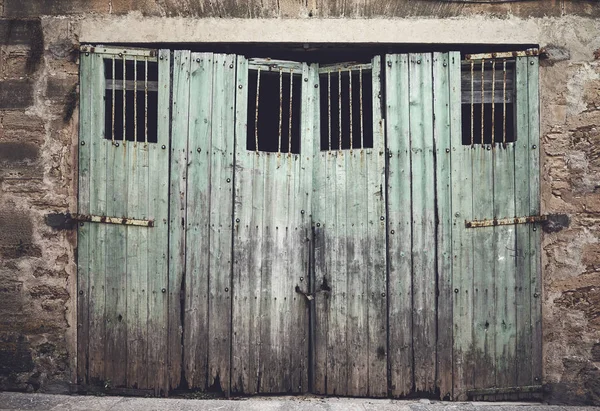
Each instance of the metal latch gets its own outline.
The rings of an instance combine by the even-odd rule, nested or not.
[[[465,228],[475,228],[496,226],[505,225],[525,224],[532,223],[540,223],[548,221],[548,215],[536,215],[538,216],[517,217],[513,218],[497,219],[496,218],[492,219],[465,221]]]
[[[63,229],[73,229],[77,223],[83,223],[85,222],[111,224],[145,227],[154,227],[154,220],[148,220],[117,217],[113,217],[93,215],[62,213],[54,213],[46,215],[46,224],[53,228],[60,230]]]

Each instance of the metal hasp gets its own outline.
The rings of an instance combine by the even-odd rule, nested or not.
[[[548,220],[548,215],[540,215],[538,216],[532,216],[511,218],[499,219],[476,220],[470,221],[465,221],[465,228],[475,228],[495,226],[520,224],[535,223],[544,222]]]
[[[102,216],[92,215],[74,214],[71,218],[76,221],[80,222],[84,222],[103,223],[110,224],[127,225],[145,227],[154,227],[154,220],[143,220],[127,218],[113,217]]]

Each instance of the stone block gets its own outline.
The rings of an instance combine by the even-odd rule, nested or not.
[[[21,0],[4,0],[4,17],[32,17],[74,14],[92,12],[105,13],[109,13],[109,2],[101,0],[29,0],[25,1]]]
[[[32,371],[34,368],[32,353],[29,343],[24,336],[13,333],[7,333],[9,334],[0,335],[0,375],[7,376],[13,373]]]
[[[34,103],[33,90],[33,83],[28,80],[6,80],[4,81],[0,81],[0,109],[21,109],[29,107]]]
[[[34,43],[43,43],[43,34],[41,28],[41,23],[39,19],[32,20],[12,19],[0,19],[0,43],[4,45],[26,45],[28,46]]]
[[[0,257],[9,258],[18,258],[26,256],[41,256],[41,250],[33,242],[33,223],[30,215],[22,210],[18,209],[12,204],[8,203],[3,205],[0,209],[0,227],[3,227],[0,231]]]
[[[70,94],[73,93],[78,81],[78,77],[74,76],[70,76],[66,78],[62,78],[52,77],[48,78],[46,92],[46,98],[56,101],[64,102],[68,99]]]
[[[6,163],[15,164],[30,164],[36,161],[39,155],[39,150],[38,146],[30,143],[12,142],[0,142],[0,164],[8,164]]]

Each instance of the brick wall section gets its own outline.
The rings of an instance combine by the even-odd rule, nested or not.
[[[246,2],[203,0],[192,2],[185,0],[27,0],[0,0],[0,389],[66,391],[70,382],[75,382],[75,291],[76,283],[74,233],[53,231],[43,223],[46,213],[76,211],[77,101],[77,40],[78,18],[88,13],[117,15],[135,11],[144,15],[198,17],[283,17],[306,18],[333,17],[452,17],[484,14],[493,17],[512,17],[569,16],[600,17],[600,9],[596,1],[551,0],[477,5],[425,0],[250,0]],[[600,64],[595,60],[589,39],[595,36],[569,27],[564,34],[556,33],[557,44],[565,37],[575,48],[564,50],[556,61],[547,61],[542,69],[542,208],[544,213],[568,213],[571,225],[559,232],[545,234],[543,242],[544,318],[544,377],[549,401],[600,404],[600,149]],[[575,61],[569,60],[569,55],[584,56]]]

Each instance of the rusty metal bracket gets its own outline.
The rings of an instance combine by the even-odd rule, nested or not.
[[[539,215],[537,216],[517,217],[513,218],[497,219],[491,219],[479,220],[465,221],[465,228],[476,228],[496,226],[505,225],[526,224],[533,223],[540,223],[544,222],[548,220],[548,215]]]
[[[536,48],[532,48],[526,50],[518,51],[498,52],[490,53],[468,54],[465,55],[465,60],[485,60],[505,58],[525,57],[532,56],[538,56],[540,51]]]
[[[80,222],[86,222],[101,223],[123,225],[127,225],[145,227],[154,227],[154,220],[146,220],[126,218],[116,217],[99,216],[95,215],[74,214],[70,217],[75,221]]]

